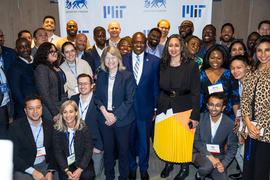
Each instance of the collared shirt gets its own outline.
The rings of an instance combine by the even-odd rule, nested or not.
[[[1,84],[7,83],[7,79],[5,74],[2,68],[0,68],[0,73],[1,77],[0,79],[1,83],[0,81]],[[4,92],[4,96],[2,101],[1,106],[2,107],[6,105],[8,105],[6,104],[10,101],[9,96],[7,91],[5,94]]]
[[[68,145],[69,149],[69,154],[70,154],[73,153],[71,154],[75,153],[74,148],[74,142],[73,135],[75,131],[73,129],[69,128],[68,127],[69,137],[69,147]],[[72,144],[71,148],[70,150],[70,145],[72,141]],[[73,143],[72,140],[72,138],[73,139]],[[74,137],[75,139],[75,136]]]
[[[221,40],[218,44],[219,44],[223,45]],[[230,47],[231,43],[231,41],[229,45],[229,46],[226,47]],[[226,46],[226,45],[225,44],[225,46]]]
[[[161,58],[162,55],[161,54],[159,50],[159,49],[158,45],[157,45],[155,50],[153,52],[152,49],[148,46],[148,42],[147,40],[146,47],[146,52],[155,56],[159,58]]]
[[[140,62],[139,71],[138,69],[137,79],[136,83],[139,84],[140,78],[142,74],[143,68],[144,53],[144,52],[139,55]],[[136,55],[137,56],[134,52],[133,50],[132,52],[132,59],[133,69],[134,69],[137,59]]]
[[[108,82],[108,99],[107,108],[109,111],[113,111],[112,105],[113,97],[112,98],[113,94],[113,88],[115,80],[115,75],[114,78],[111,78],[109,75],[108,79],[109,77]]]
[[[40,147],[44,146],[44,133],[42,125],[42,118],[40,118],[40,122],[38,126],[37,127],[28,119],[29,124],[33,135],[34,140],[36,143],[36,147]],[[34,162],[34,166],[35,165],[42,163],[45,159],[45,156],[40,156],[42,157],[37,157]],[[32,167],[30,167],[26,169],[25,172],[29,174],[32,174],[35,169]],[[41,129],[40,133],[39,133],[40,127]],[[38,140],[37,137],[37,135],[38,136]],[[39,137],[38,135],[39,134]]]
[[[116,47],[119,41],[120,41],[120,37],[119,39],[116,43],[112,43],[110,39],[109,40],[109,45],[111,45],[115,47]]]
[[[84,104],[81,97],[82,95],[80,94],[79,108],[80,116],[83,121],[85,121],[85,119],[89,106],[90,103],[93,95],[93,92],[91,92],[89,96],[85,101]],[[83,110],[83,115],[82,113]]]
[[[30,55],[31,62],[29,62],[25,59],[20,56],[18,57],[25,62],[27,64],[32,64],[33,62],[33,57]]]
[[[106,43],[103,49],[100,49],[95,43],[94,45],[95,47],[100,57],[101,57],[103,51],[106,46]]]
[[[2,53],[3,55],[2,47],[0,45],[1,50],[0,63],[0,67],[3,67],[4,69],[4,65],[3,62],[4,64]]]
[[[81,52],[81,53],[77,55],[76,53],[76,56],[81,59],[82,59],[82,57],[84,53],[84,51]]]
[[[62,38],[54,34],[52,36],[48,38],[48,42],[53,43],[55,45],[58,43],[56,42],[62,39]]]
[[[211,129],[211,134],[213,138],[215,136],[221,121],[223,115],[221,112],[221,115],[217,122],[215,124],[212,120],[211,115],[210,115]]]

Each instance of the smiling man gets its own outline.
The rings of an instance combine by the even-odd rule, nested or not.
[[[261,21],[258,26],[257,32],[262,36],[265,35],[270,35],[270,21],[268,20],[263,20],[265,21]]]
[[[230,23],[226,23],[222,26],[220,36],[221,42],[220,40],[219,44],[226,45],[228,47],[229,47],[235,36],[234,32],[234,28],[232,24]]]
[[[112,46],[116,47],[118,42],[119,42],[120,38],[119,36],[121,32],[121,29],[119,23],[115,21],[111,22],[108,26],[108,30],[107,30],[110,35],[110,37],[106,42],[107,47],[108,45],[112,45]]]
[[[17,39],[15,51],[17,52],[18,57],[10,67],[7,75],[12,95],[14,100],[15,110],[15,117],[16,119],[24,116],[25,115],[24,110],[24,104],[23,104],[25,97],[31,94],[37,94],[36,87],[35,89],[35,84],[33,66],[33,58],[31,55],[31,46],[30,41],[29,41],[25,38],[19,38],[21,39]]]
[[[155,56],[159,58],[161,58],[164,47],[164,45],[163,44],[159,44],[161,35],[162,34],[161,32],[158,28],[154,28],[152,29],[151,29],[148,35],[148,40],[146,44],[146,52]]]
[[[56,30],[55,18],[53,16],[49,15],[48,15],[44,17],[43,22],[43,26],[42,26],[45,30],[47,32],[48,38],[48,42],[50,42],[54,44],[55,46],[57,42],[58,41],[62,38],[54,34],[55,28]]]
[[[134,103],[133,107],[136,118],[132,125],[132,129],[130,139],[130,147],[129,151],[130,156],[129,158],[130,162],[129,167],[130,171],[129,176],[129,180],[136,180],[136,171],[139,163],[140,168],[141,178],[143,180],[148,180],[149,176],[147,171],[148,167],[149,155],[150,139],[150,135],[152,127],[153,119],[155,116],[156,100],[158,96],[160,91],[159,86],[159,74],[160,66],[159,64],[160,60],[159,58],[148,53],[144,52],[146,47],[146,38],[144,34],[140,32],[138,32],[133,35],[132,40],[132,45],[133,51],[129,53],[122,56],[123,64],[127,70],[133,73],[135,79],[134,84],[135,90]],[[136,158],[137,153],[136,150],[136,144],[140,144],[139,151],[139,160],[137,165]],[[139,143],[137,141],[138,139]]]
[[[185,21],[184,20],[178,28],[179,30],[179,35],[184,39],[188,36],[193,34],[194,30],[194,27],[193,22],[192,22],[188,20]]]

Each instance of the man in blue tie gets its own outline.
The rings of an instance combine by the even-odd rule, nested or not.
[[[132,130],[130,140],[130,169],[129,180],[136,180],[136,168],[137,170],[136,154],[139,154],[139,162],[141,177],[142,180],[148,180],[149,176],[147,172],[148,167],[149,155],[149,151],[150,137],[152,125],[153,120],[155,117],[156,100],[160,92],[159,87],[159,66],[160,59],[157,57],[152,55],[145,52],[146,42],[146,38],[144,34],[140,32],[138,32],[133,35],[132,40],[132,45],[133,51],[129,53],[122,56],[123,64],[126,68],[126,69],[134,74],[134,85],[135,89],[134,104],[134,110],[136,118],[132,125]],[[139,152],[136,152],[136,144],[139,144]],[[138,139],[139,143],[136,142]]]

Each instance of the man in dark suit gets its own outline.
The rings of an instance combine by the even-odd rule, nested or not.
[[[4,41],[4,36],[2,31],[0,28],[0,67],[4,68],[3,69],[6,74],[10,66],[15,60],[17,57],[16,53],[13,49],[3,46],[5,39]]]
[[[16,42],[16,47],[15,49],[19,57],[16,60],[10,67],[8,71],[8,79],[14,102],[15,110],[15,119],[25,116],[24,109],[24,101],[25,97],[31,94],[37,94],[36,88],[35,87],[35,83],[33,65],[33,58],[31,55],[31,43],[25,38],[19,38]]]
[[[48,38],[47,33],[44,28],[39,28],[35,30],[33,34],[33,38],[35,45],[31,50],[31,55],[34,57],[40,45],[45,42],[48,42]]]
[[[123,64],[127,70],[133,73],[134,77],[135,96],[134,97],[134,110],[136,118],[132,125],[132,130],[130,140],[130,170],[129,179],[136,180],[136,168],[137,170],[136,154],[137,154],[136,150],[137,138],[139,141],[139,163],[141,175],[141,179],[148,180],[149,176],[147,172],[148,167],[149,155],[149,141],[152,127],[152,123],[155,115],[156,102],[155,101],[160,93],[159,86],[159,65],[160,59],[157,57],[152,55],[145,52],[146,42],[146,38],[144,34],[140,32],[138,32],[133,35],[132,40],[132,45],[133,51],[129,53],[122,56],[123,60]]]
[[[209,112],[201,114],[200,121],[195,133],[194,142],[194,149],[192,159],[192,161],[197,168],[198,166],[198,171],[195,176],[195,180],[204,180],[209,173],[213,179],[224,180],[228,179],[227,176],[226,169],[233,159],[237,151],[238,144],[238,140],[237,135],[233,130],[235,126],[234,121],[221,112],[225,109],[225,94],[217,92],[219,93],[213,93],[208,96],[208,101],[207,105]],[[225,146],[227,142],[228,149],[225,152]]]
[[[87,61],[91,68],[93,73],[94,73],[95,67],[95,61],[93,57],[88,53],[85,51],[87,46],[87,36],[85,34],[81,33],[77,35],[75,41],[75,45],[77,49],[76,52],[76,56],[79,58]]]
[[[92,158],[94,162],[94,167],[96,175],[96,179],[97,178],[101,175],[103,168],[103,145],[102,141],[98,127],[98,123],[97,118],[98,113],[96,105],[94,104],[93,87],[93,81],[91,77],[87,74],[80,74],[77,81],[80,94],[75,95],[71,97],[71,100],[74,100],[77,104],[78,105],[81,119],[85,121],[90,127],[92,135],[92,140],[94,148],[93,149],[93,154]]]
[[[96,26],[94,30],[93,31],[95,44],[93,45],[92,49],[87,50],[88,53],[94,58],[95,64],[94,71],[92,71],[94,75],[100,64],[100,57],[105,46],[106,46],[105,41],[106,43],[106,32],[104,28],[99,26],[97,28]]]
[[[44,179],[44,177],[47,179],[52,179],[54,173],[57,168],[57,164],[54,158],[53,151],[52,142],[52,138],[53,122],[49,120],[41,118],[42,114],[42,108],[41,99],[38,95],[32,94],[25,98],[24,103],[25,108],[24,109],[26,116],[15,121],[11,123],[10,127],[8,131],[8,138],[13,141],[14,147],[14,153],[13,157],[14,169],[14,174],[13,176],[14,180]],[[56,174],[53,179],[57,179]]]

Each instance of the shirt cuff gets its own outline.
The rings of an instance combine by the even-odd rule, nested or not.
[[[31,175],[32,175],[32,174],[35,169],[32,167],[30,167],[26,169],[25,172]]]

